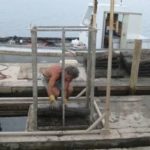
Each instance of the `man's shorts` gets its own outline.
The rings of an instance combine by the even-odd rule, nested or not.
[[[48,88],[49,78],[48,78],[42,74],[41,75],[41,79],[43,83],[43,84],[48,91]],[[57,80],[59,81],[56,81],[56,86],[61,92],[62,87],[61,86],[61,80]]]

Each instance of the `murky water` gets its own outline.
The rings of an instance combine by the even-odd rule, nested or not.
[[[0,130],[3,131],[25,131],[26,123],[26,121],[27,117],[0,117]]]

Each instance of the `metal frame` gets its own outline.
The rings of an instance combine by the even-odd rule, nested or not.
[[[65,50],[66,52],[65,43],[65,34],[68,30],[70,32],[79,31],[87,31],[89,34],[88,52],[87,67],[87,88],[83,89],[75,98],[78,98],[83,95],[86,91],[87,106],[90,110],[90,114],[91,126],[86,130],[83,131],[86,132],[91,132],[101,121],[103,125],[104,123],[104,117],[107,115],[101,113],[96,102],[95,103],[94,94],[95,96],[94,92],[95,84],[94,86],[95,74],[95,63],[96,43],[96,33],[97,31],[95,27],[89,26],[91,27],[69,26],[36,26],[31,29],[32,43],[32,53],[33,59],[32,63],[33,69],[32,71],[33,75],[33,113],[33,118],[32,125],[33,131],[37,130],[37,108],[38,104],[37,83],[37,32],[45,32],[49,31],[54,32],[52,31],[58,32],[62,32],[62,69],[63,67],[62,76],[62,100],[63,98],[62,107],[62,125],[65,126],[65,104],[64,100],[65,96],[64,85],[64,78],[65,58]],[[99,117],[98,118],[96,121],[93,119],[93,115],[95,109]]]

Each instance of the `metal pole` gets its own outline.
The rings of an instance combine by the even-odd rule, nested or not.
[[[33,78],[32,76],[33,82],[33,112],[32,110],[33,114],[33,116],[32,114],[33,118],[31,124],[31,130],[37,130],[37,110],[38,100],[37,81],[37,34],[36,27],[34,27],[31,29],[31,33],[32,47],[32,74]]]
[[[95,79],[95,60],[96,54],[95,56],[96,50],[96,30],[94,27],[93,30],[91,34],[92,34],[91,39],[92,40],[91,43],[91,69],[90,67],[91,71],[91,76],[90,83],[91,81],[91,86],[90,101],[91,99],[90,106],[90,120],[93,121],[94,108],[93,101],[94,103],[94,98],[95,92],[94,94],[95,86],[95,81],[94,83]]]
[[[109,124],[110,108],[110,102],[111,86],[111,79],[112,63],[112,58],[113,42],[113,30],[114,14],[114,6],[115,0],[111,0],[110,11],[110,23],[109,38],[109,46],[108,61],[107,76],[107,83],[106,96],[105,111],[106,114],[105,119],[105,129],[109,130],[107,129],[109,129]]]
[[[97,4],[98,4],[97,0],[93,0],[93,5],[94,5],[92,18],[91,19],[91,24],[92,28],[90,41],[91,47],[90,45],[91,51],[90,55],[91,59],[91,65],[89,69],[91,70],[91,76],[90,83],[91,81],[90,97],[90,118],[91,122],[93,121],[94,107],[94,97],[95,93],[94,95],[95,85],[94,83],[95,79],[95,61],[96,53],[95,55],[96,51],[96,20],[97,8]]]
[[[62,123],[64,127],[65,125],[65,94],[66,96],[65,89],[65,81],[64,83],[65,75],[65,31],[63,27],[62,34],[62,80],[61,78],[62,84],[62,92],[61,90],[62,98]]]
[[[89,27],[88,40],[88,47],[87,62],[87,76],[86,89],[86,93],[87,103],[87,107],[91,106],[90,105],[90,94],[91,80],[90,82],[91,76],[91,27]]]

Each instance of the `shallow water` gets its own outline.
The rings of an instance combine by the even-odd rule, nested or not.
[[[25,117],[0,117],[0,130],[3,131],[25,131],[26,123],[26,121],[27,117],[23,116]]]

